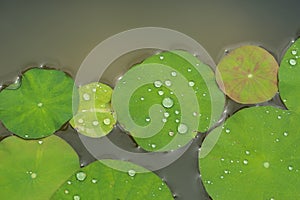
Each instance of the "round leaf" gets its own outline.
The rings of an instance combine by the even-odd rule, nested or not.
[[[299,86],[300,88],[300,78],[299,80],[300,72],[300,62],[299,57],[300,43],[300,39],[298,39],[292,44],[286,52],[281,62],[279,70],[279,89],[280,95],[283,100],[283,101],[288,108],[299,113],[300,111],[299,98],[300,100],[300,94],[298,91],[297,93]]]
[[[14,136],[9,137],[0,142],[0,157],[1,161],[0,166],[0,186],[2,190],[0,194],[0,199],[23,200],[32,200],[49,199],[51,196],[64,181],[79,168],[79,162],[78,157],[74,150],[64,141],[55,135],[39,140],[24,140]]]
[[[95,82],[79,87],[79,97],[80,95],[78,110],[77,114],[73,118],[70,122],[71,125],[82,134],[91,137],[101,137],[109,133],[113,128],[116,122],[110,103],[111,100],[112,90],[110,87],[104,84]]]
[[[119,122],[134,138],[141,147],[149,151],[163,151],[175,149],[188,143],[196,135],[197,131],[203,132],[207,131],[209,127],[217,121],[221,114],[224,104],[224,97],[217,87],[214,78],[213,73],[210,68],[188,53],[183,51],[173,51],[171,52],[164,52],[146,59],[143,63],[135,66],[128,71],[117,84],[113,92],[112,103],[113,107],[116,112]]]
[[[72,95],[74,84],[73,79],[61,71],[37,68],[33,68],[25,72],[21,78],[21,83],[20,87],[16,89],[12,89],[9,87],[0,92],[0,119],[6,127],[9,130],[19,136],[26,139],[33,138],[41,138],[52,134],[68,121],[72,116]]]
[[[145,169],[128,162],[113,160],[101,160],[90,164],[77,172],[66,181],[56,192],[51,199],[53,200],[60,199],[58,200],[69,199],[104,199],[109,200],[124,199],[137,200],[141,199],[148,200],[148,199],[163,200],[173,199],[172,194],[165,183],[155,174]]]
[[[216,79],[220,87],[226,95],[227,95],[232,99],[237,102],[245,104],[249,104],[260,103],[269,100],[276,94],[277,90],[277,77],[278,65],[276,61],[272,55],[267,51],[259,47],[255,46],[242,46],[230,52],[224,56],[220,62],[217,67],[216,74]]]
[[[216,129],[210,133],[204,141],[200,154],[199,164],[203,182],[207,191],[214,200],[249,199],[299,199],[300,197],[298,190],[300,186],[300,147],[298,144],[300,137],[298,124],[300,116],[285,110],[278,109],[273,107],[254,107],[239,111],[226,121],[222,129]]]

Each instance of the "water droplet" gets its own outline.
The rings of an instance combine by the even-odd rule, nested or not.
[[[160,56],[159,59],[162,60],[164,59],[164,56]]]
[[[281,115],[279,115],[278,114],[277,119],[282,119]]]
[[[190,72],[192,71],[189,67],[187,71]]]
[[[248,160],[246,159],[242,162],[246,165],[248,164]]]
[[[128,175],[132,177],[134,177],[136,175],[136,171],[132,169],[130,170],[128,170]]]
[[[79,121],[77,122],[81,124],[85,121],[84,120],[80,118],[81,119],[76,120]]]
[[[277,138],[276,137],[275,142],[279,142],[280,140],[281,139]]]
[[[178,115],[180,112],[177,110],[175,110],[175,114]]]
[[[153,148],[156,148],[156,145],[155,144],[151,144],[152,149]]]
[[[269,168],[270,167],[270,163],[268,162],[264,162],[263,165],[265,168]]]
[[[203,93],[202,96],[206,96],[206,93]]]
[[[290,59],[289,62],[290,65],[295,66],[297,63],[298,62],[294,59]]]
[[[151,92],[153,90],[150,88],[149,87],[148,92]]]
[[[41,102],[36,105],[41,108],[43,106],[43,102],[42,104]]]
[[[275,200],[275,198],[271,197],[270,200]]]
[[[31,173],[31,178],[34,179],[38,176],[37,175],[36,173]]]
[[[162,105],[166,108],[171,108],[172,107],[174,103],[172,99],[168,97],[166,98],[164,98],[162,102]]]
[[[150,120],[150,118],[146,118],[146,121],[149,122]]]
[[[166,123],[167,121],[166,117],[165,119],[164,117],[162,120],[163,123]]]
[[[284,132],[283,134],[286,138],[288,136],[288,132]]]
[[[164,115],[164,117],[168,118],[170,115],[168,112],[165,112]]]
[[[167,134],[169,134],[169,136],[173,137],[174,136],[174,132],[172,131],[171,131]]]
[[[97,179],[92,179],[91,182],[95,184],[96,183],[98,182]]]
[[[225,175],[226,174],[230,174],[230,171],[228,170],[224,170]]]
[[[73,200],[80,200],[80,196],[78,195],[74,195],[73,198]]]
[[[154,86],[157,88],[161,87],[162,86],[162,82],[158,80],[154,82]]]
[[[188,131],[188,127],[184,124],[180,124],[178,127],[178,129],[177,129],[180,134],[184,134]]]
[[[190,87],[192,87],[196,84],[192,81],[188,81],[190,82],[188,83]]]
[[[172,73],[171,71],[171,76],[175,77],[176,75],[177,77],[177,74],[174,70]]]
[[[85,101],[89,101],[90,99],[90,95],[86,93],[83,94],[83,98]]]
[[[80,181],[84,181],[86,178],[86,173],[85,173],[81,171],[81,172],[76,173],[76,179]]]
[[[230,133],[230,129],[227,128],[225,131],[226,133]]]
[[[71,181],[67,181],[67,184],[70,185],[73,183]]]
[[[234,161],[232,160],[230,160],[230,163],[234,163]]]
[[[212,184],[212,183],[209,179],[207,182],[208,184]]]
[[[110,125],[111,121],[109,118],[107,118],[103,120],[103,123],[106,125]]]
[[[251,73],[246,76],[249,78],[253,78],[253,73],[252,75]]]
[[[26,134],[26,135],[23,136],[26,138],[28,138],[30,136]]]
[[[43,144],[43,142],[44,141],[40,140],[39,139],[38,144]]]
[[[226,160],[223,158],[220,159],[222,162]]]
[[[293,170],[293,166],[289,165],[288,168],[289,171],[292,171]]]
[[[164,93],[164,92],[160,90],[159,92],[158,90],[158,93],[161,97]]]
[[[198,113],[197,112],[193,112],[193,116],[196,116],[194,117],[198,116]]]
[[[224,179],[224,176],[222,175],[219,177],[222,179]]]
[[[144,97],[141,97],[140,100],[143,101],[145,100]]]
[[[175,122],[178,123],[181,121],[178,119],[176,119]]]
[[[69,194],[69,191],[68,190],[64,190],[65,195],[66,194]]]
[[[166,80],[165,83],[166,86],[170,87],[172,84],[173,83],[169,80]]]
[[[297,50],[293,50],[291,51],[292,55],[296,55],[297,54]]]
[[[246,150],[245,153],[246,155],[250,155],[250,151]]]
[[[99,122],[96,120],[91,123],[95,126],[99,125]]]

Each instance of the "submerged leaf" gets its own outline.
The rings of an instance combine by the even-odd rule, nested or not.
[[[300,44],[300,39],[298,39],[289,47],[284,56],[281,62],[279,70],[279,89],[280,95],[284,103],[287,107],[288,108],[299,113],[300,113],[300,105],[299,103],[300,95],[299,91],[300,83],[299,75],[300,77],[300,62],[299,58]]]
[[[277,90],[277,76],[278,66],[277,62],[273,56],[267,51],[257,46],[242,46],[230,52],[224,56],[220,62],[217,67],[216,74],[216,79],[220,87],[226,95],[227,95],[232,99],[237,102],[245,104],[249,104],[260,103],[269,100],[276,94]]]
[[[172,194],[166,184],[155,174],[143,168],[128,162],[113,160],[101,160],[90,164],[78,171],[67,180],[56,192],[52,197],[51,200],[76,199],[97,199],[114,200],[118,199],[123,200],[127,199],[134,200],[148,200],[152,199],[159,200],[166,200],[173,199]]]
[[[79,162],[78,157],[74,150],[64,141],[55,135],[39,140],[24,140],[15,136],[9,137],[0,142],[0,186],[1,188],[0,199],[21,200],[32,200],[49,199],[51,196],[64,181],[67,178],[77,170],[79,169]]]
[[[207,191],[214,200],[249,199],[299,199],[300,195],[298,191],[300,186],[300,147],[298,144],[300,139],[299,124],[300,116],[294,113],[268,106],[269,107],[256,107],[244,109],[235,114],[225,122],[223,129],[216,129],[209,134],[205,140],[200,151],[199,165],[202,179]]]
[[[80,97],[78,111],[77,113],[70,122],[71,125],[82,134],[91,137],[100,137],[105,135],[109,133],[113,128],[116,122],[116,120],[110,105],[112,90],[110,87],[104,84],[95,82],[79,87],[79,95]]]
[[[21,78],[22,82],[20,87],[16,89],[6,88],[0,92],[0,119],[8,130],[25,139],[34,138],[41,138],[52,134],[68,121],[72,116],[72,95],[74,84],[73,79],[61,71],[37,68],[33,68],[25,72]]]
[[[190,142],[195,136],[198,131],[204,132],[218,120],[224,107],[224,96],[218,88],[214,80],[214,76],[212,70],[206,65],[202,63],[194,56],[184,51],[173,51],[169,52],[164,52],[150,57],[140,64],[135,66],[128,71],[117,84],[114,90],[112,100],[113,108],[116,112],[120,125],[124,127],[134,138],[137,143],[144,149],[150,151],[164,151],[176,149]]]

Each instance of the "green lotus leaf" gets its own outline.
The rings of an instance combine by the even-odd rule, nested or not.
[[[90,199],[100,199],[111,200],[122,199],[138,200],[142,199],[146,200],[150,199],[163,200],[173,199],[172,194],[166,184],[156,175],[152,172],[131,163],[123,161],[111,160],[100,160],[92,163],[78,171],[67,180],[56,192],[51,199],[54,200],[73,199],[77,200]]]
[[[300,111],[299,98],[300,100],[300,94],[298,91],[297,93],[299,86],[300,88],[300,78],[299,80],[300,72],[300,62],[299,57],[300,43],[300,39],[298,39],[288,48],[281,62],[279,70],[279,89],[280,95],[283,101],[287,107],[288,108],[299,113]]]
[[[12,89],[9,87],[0,92],[0,119],[8,130],[25,139],[36,138],[41,138],[52,134],[63,126],[72,116],[72,96],[74,83],[71,77],[61,71],[55,70],[37,68],[33,68],[25,72],[21,78],[21,83],[20,87],[16,89]]]
[[[204,132],[219,119],[224,106],[224,96],[218,88],[214,80],[214,75],[211,69],[206,65],[202,63],[195,57],[187,52],[181,51],[174,51],[170,52],[164,52],[148,58],[142,63],[131,68],[122,78],[117,84],[114,90],[112,100],[113,109],[115,110],[119,122],[134,138],[137,143],[144,149],[150,151],[166,151],[176,149],[190,142],[195,136],[198,131]]]
[[[70,120],[70,124],[80,133],[87,136],[96,138],[101,137],[109,133],[113,128],[116,122],[116,120],[112,110],[110,104],[112,93],[112,89],[108,86],[101,83],[94,82],[89,84],[79,87],[79,95],[80,97],[79,102],[78,111],[74,117]]]
[[[0,144],[0,157],[1,161],[0,166],[0,186],[1,188],[0,199],[21,200],[32,200],[49,199],[61,184],[72,174],[79,169],[79,160],[77,154],[65,141],[54,135],[44,139],[36,140],[24,140],[15,136],[11,136],[4,139]]]
[[[278,64],[274,57],[267,51],[257,46],[242,46],[230,52],[223,57],[219,63],[217,67],[216,74],[216,79],[219,85],[223,92],[236,102],[244,104],[252,104],[264,102],[271,99],[276,93],[278,89],[277,86],[277,78]]]
[[[214,200],[249,199],[300,199],[300,195],[298,191],[300,186],[300,146],[298,145],[300,138],[298,123],[300,119],[299,115],[288,111],[268,106],[264,107],[256,107],[244,109],[236,113],[225,122],[222,128],[216,129],[209,134],[204,141],[200,153],[199,163],[201,176],[207,191]]]

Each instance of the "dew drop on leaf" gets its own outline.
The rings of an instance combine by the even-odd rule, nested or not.
[[[298,62],[294,59],[290,59],[289,62],[290,65],[295,66],[297,63]]]
[[[86,173],[82,172],[78,172],[77,174],[76,172],[76,179],[80,181],[84,181],[86,178]]]
[[[128,175],[132,177],[134,177],[136,173],[136,171],[131,169],[131,170],[128,171]]]
[[[158,88],[162,86],[162,82],[160,81],[155,81],[154,84],[155,87]]]
[[[80,200],[80,196],[78,195],[74,195],[73,198],[73,200]]]
[[[174,104],[173,100],[171,98],[167,97],[168,98],[164,98],[162,102],[162,105],[166,108],[171,108]]]
[[[177,129],[180,134],[183,134],[187,132],[188,131],[188,127],[184,124],[180,124],[178,127],[178,129]]]

